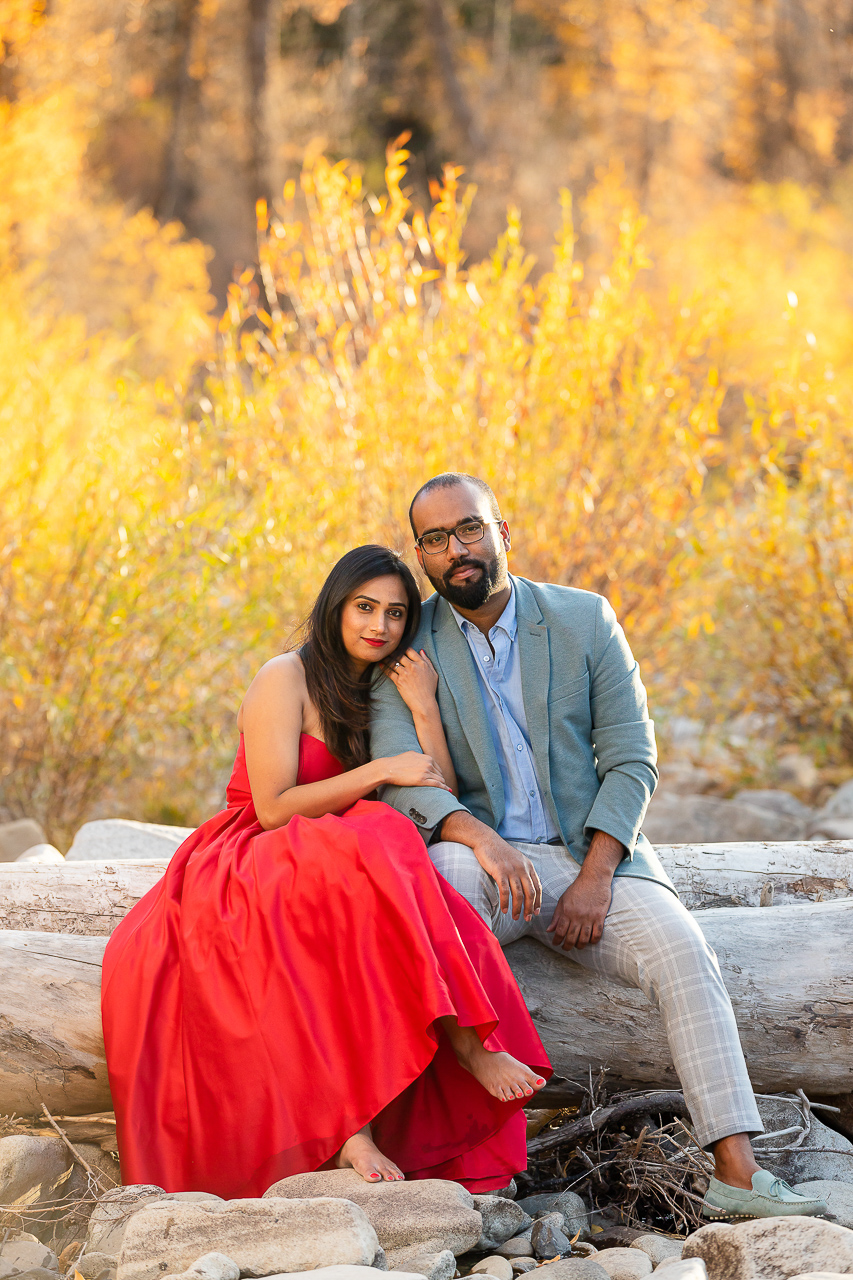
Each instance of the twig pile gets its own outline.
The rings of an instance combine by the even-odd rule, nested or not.
[[[671,1090],[637,1091],[606,1096],[603,1071],[596,1083],[585,1089],[579,1106],[562,1110],[528,1143],[529,1167],[524,1179],[524,1194],[567,1189],[576,1190],[611,1222],[684,1235],[704,1224],[698,1211],[714,1164],[694,1139],[682,1093]]]

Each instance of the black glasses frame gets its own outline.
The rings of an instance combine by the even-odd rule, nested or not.
[[[449,531],[441,530],[436,530],[426,534],[417,539],[415,544],[426,555],[442,554],[448,548],[450,537],[455,537],[463,545],[472,545],[485,537],[486,526],[502,523],[496,520],[476,520],[469,519]],[[483,531],[478,537],[467,540],[459,537],[459,530],[474,524],[482,525]],[[423,546],[424,538],[434,536],[439,533],[444,534],[445,538],[444,546],[429,551]]]

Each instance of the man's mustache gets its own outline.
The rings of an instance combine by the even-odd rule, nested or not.
[[[443,575],[443,581],[445,584],[449,583],[453,575],[461,569],[468,568],[479,568],[485,572],[486,567],[484,563],[472,558],[468,558],[457,562]]]

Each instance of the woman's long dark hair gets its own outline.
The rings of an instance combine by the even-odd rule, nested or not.
[[[391,575],[399,577],[403,585],[408,605],[405,628],[394,658],[409,646],[419,625],[421,609],[420,595],[414,575],[395,551],[379,545],[368,545],[350,550],[335,564],[322,587],[303,630],[303,639],[299,652],[305,671],[308,695],[318,711],[325,743],[331,753],[349,769],[365,763],[370,759],[368,737],[371,685],[375,670],[371,665],[360,678],[354,672],[342,639],[341,614],[345,601],[365,583],[375,578]]]

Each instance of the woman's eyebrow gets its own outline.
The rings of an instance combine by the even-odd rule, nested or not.
[[[354,598],[367,601],[374,604],[378,605],[381,603],[374,598],[366,596],[365,594],[360,594]],[[389,607],[399,607],[406,608],[407,606],[405,602],[399,601],[389,601]]]

